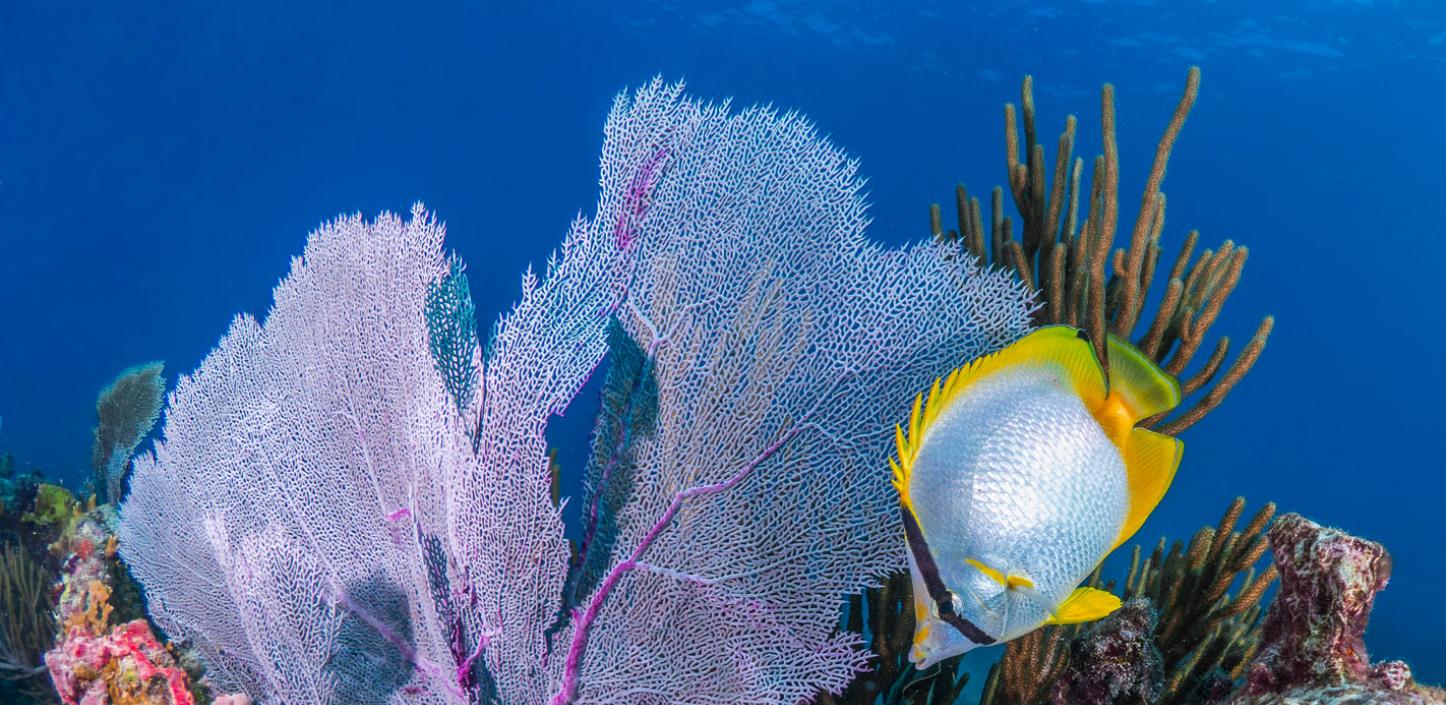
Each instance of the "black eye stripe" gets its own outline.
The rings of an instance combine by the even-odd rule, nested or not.
[[[900,509],[906,535],[906,541],[931,599],[936,603],[941,620],[955,628],[968,640],[979,645],[988,645],[996,643],[996,639],[992,638],[981,629],[954,611],[954,593],[945,586],[939,574],[938,568],[927,545],[917,521],[909,509],[901,505]]]

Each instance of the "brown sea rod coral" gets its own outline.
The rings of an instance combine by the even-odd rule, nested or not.
[[[1039,298],[1036,323],[1068,324],[1084,329],[1095,343],[1098,356],[1107,364],[1105,332],[1130,339],[1169,373],[1180,378],[1184,395],[1205,392],[1173,417],[1151,419],[1144,425],[1175,436],[1214,410],[1256,362],[1274,325],[1268,315],[1229,367],[1225,366],[1232,340],[1226,335],[1215,341],[1205,362],[1185,376],[1240,276],[1249,252],[1229,240],[1194,257],[1200,234],[1191,230],[1163,279],[1158,272],[1167,201],[1162,187],[1170,154],[1198,94],[1200,71],[1191,67],[1182,96],[1157,147],[1139,208],[1125,247],[1114,247],[1119,221],[1119,157],[1117,149],[1113,86],[1106,83],[1101,92],[1103,153],[1095,157],[1084,212],[1080,213],[1082,159],[1074,156],[1076,117],[1067,117],[1052,170],[1046,168],[1045,146],[1037,140],[1031,76],[1023,79],[1021,110],[1005,105],[1006,174],[1021,225],[1005,214],[1001,187],[992,190],[990,227],[986,234],[978,198],[970,197],[962,184],[955,189],[958,230],[943,230],[940,206],[930,207],[931,230],[937,239],[959,242],[977,261],[1012,269]],[[1155,316],[1141,329],[1151,287],[1164,281]],[[1024,141],[1021,155],[1018,116],[1022,115]]]
[[[1276,575],[1272,567],[1257,574],[1254,568],[1265,550],[1264,533],[1276,508],[1270,503],[1257,512],[1242,530],[1236,528],[1246,504],[1237,497],[1216,526],[1201,528],[1186,547],[1178,541],[1167,554],[1163,538],[1142,564],[1137,546],[1129,573],[1123,585],[1110,581],[1101,586],[1098,574],[1090,580],[1092,586],[1113,590],[1127,600],[1126,607],[1097,624],[1045,628],[1010,643],[985,685],[984,705],[1034,705],[1039,703],[1095,705],[1143,702],[1155,705],[1213,702],[1228,694],[1260,641],[1259,600]]]

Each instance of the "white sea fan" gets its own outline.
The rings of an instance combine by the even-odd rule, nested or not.
[[[682,87],[657,81],[615,102],[607,124],[596,216],[577,220],[543,277],[525,274],[521,300],[493,330],[470,404],[452,400],[430,357],[426,312],[428,286],[448,275],[440,226],[418,206],[406,223],[393,216],[339,219],[312,234],[262,324],[245,315],[170,396],[163,441],[136,463],[119,528],[123,556],[144,588],[158,625],[198,648],[216,684],[268,703],[658,702],[793,703],[844,685],[866,659],[856,636],[832,633],[840,598],[902,563],[902,544],[885,461],[893,426],[932,377],[1016,338],[1027,329],[1028,297],[1006,274],[981,272],[938,245],[887,251],[865,240],[866,212],[854,166],[800,117],[756,108],[739,113],[683,98]],[[608,544],[595,546],[601,567],[573,619],[558,620],[569,556],[559,512],[552,504],[544,433],[549,417],[565,408],[606,353],[608,321],[618,320],[649,362],[656,424],[622,448],[633,483]]]
[[[315,231],[274,294],[275,302],[263,325],[243,314],[193,375],[181,379],[169,399],[164,434],[153,455],[138,457],[119,529],[123,557],[146,590],[151,615],[167,633],[197,646],[214,681],[224,689],[246,691],[264,702],[323,703],[364,694],[358,702],[381,702],[412,679],[414,667],[444,671],[452,661],[409,521],[389,519],[403,509],[442,525],[446,516],[415,509],[442,505],[451,479],[465,475],[474,463],[468,439],[431,363],[422,311],[427,284],[443,275],[442,228],[418,206],[407,223],[387,214],[368,224],[358,216],[339,219]],[[441,687],[430,687],[410,699],[414,702],[457,702]]]

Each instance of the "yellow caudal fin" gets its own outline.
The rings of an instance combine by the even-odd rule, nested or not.
[[[1119,448],[1126,468],[1129,499],[1129,507],[1114,547],[1128,540],[1141,526],[1163,497],[1173,478],[1183,452],[1183,444],[1174,438],[1136,427],[1140,421],[1175,408],[1181,401],[1181,390],[1177,381],[1148,357],[1124,340],[1112,335],[1108,340],[1109,370],[1109,395],[1095,413],[1106,433]]]
[[[1126,468],[1129,497],[1129,510],[1114,547],[1124,543],[1138,530],[1161,500],[1171,484],[1183,454],[1183,443],[1176,438],[1141,428],[1135,428],[1128,434],[1122,453]]]
[[[1090,409],[1099,407],[1105,400],[1105,385],[1100,366],[1088,341],[1082,339],[1075,328],[1056,325],[1038,329],[998,352],[977,359],[936,380],[929,391],[916,397],[907,427],[896,426],[896,457],[890,460],[893,482],[906,508],[911,508],[908,488],[910,476],[925,436],[943,411],[977,381],[1011,368],[1037,366],[1051,370],[1072,387]]]
[[[1174,408],[1182,401],[1179,383],[1152,360],[1126,341],[1112,335],[1108,339],[1109,377],[1109,392],[1112,400],[1116,399],[1122,404],[1131,424]]]
[[[1110,592],[1088,587],[1078,587],[1044,623],[1049,624],[1074,624],[1098,620],[1116,611],[1122,604],[1120,598]]]

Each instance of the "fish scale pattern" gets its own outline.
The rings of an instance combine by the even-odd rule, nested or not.
[[[964,616],[1003,642],[1034,628],[1050,615],[1045,607],[1021,595],[1006,593],[998,583],[964,562],[971,558],[1002,571],[1028,577],[1042,595],[1058,604],[1078,586],[1112,546],[1128,505],[1125,470],[1120,454],[1076,395],[1052,372],[1044,369],[1018,368],[980,380],[943,413],[924,439],[909,484],[920,521],[937,555],[944,583],[958,586],[965,597]]]

